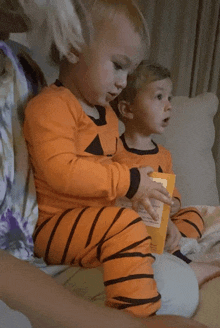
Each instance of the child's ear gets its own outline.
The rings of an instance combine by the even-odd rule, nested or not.
[[[68,61],[74,64],[78,62],[79,61],[79,57],[80,55],[79,51],[75,49],[72,47],[70,52],[68,53],[67,57]]]
[[[120,115],[124,118],[131,120],[133,119],[133,113],[131,109],[130,103],[124,100],[123,100],[118,103],[118,109],[120,113]]]

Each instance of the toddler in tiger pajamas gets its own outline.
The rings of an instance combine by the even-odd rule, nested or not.
[[[162,146],[155,143],[152,139],[152,134],[162,134],[169,123],[171,116],[172,109],[171,105],[172,89],[172,83],[169,70],[158,64],[152,64],[147,61],[143,61],[134,72],[128,78],[127,86],[122,92],[111,104],[114,109],[125,125],[125,131],[120,137],[123,144],[122,150],[118,152],[114,158],[116,162],[127,165],[130,169],[133,167],[141,167],[149,165],[153,171],[173,174],[172,165],[172,160],[170,152]],[[204,222],[200,212],[195,207],[181,208],[181,195],[175,187],[173,194],[173,203],[170,210],[170,217],[168,222],[167,237],[165,246],[165,250],[180,258],[191,266],[195,272],[200,285],[215,274],[220,271],[218,267],[200,263],[194,263],[180,252],[179,245],[180,239],[183,237],[193,238],[197,239],[201,237],[204,227]]]
[[[70,61],[70,55],[61,59],[59,79],[29,102],[25,113],[24,132],[33,168],[39,209],[39,216],[34,235],[35,249],[36,256],[41,257],[49,264],[66,264],[90,268],[102,265],[104,270],[104,283],[106,290],[106,305],[124,310],[138,317],[147,317],[158,312],[189,316],[194,312],[198,302],[198,287],[194,280],[194,274],[189,269],[167,257],[157,262],[150,250],[150,238],[141,219],[135,211],[114,206],[116,198],[125,196],[144,205],[151,198],[155,198],[171,206],[172,201],[166,189],[156,182],[152,183],[148,175],[149,167],[129,169],[127,165],[113,161],[121,143],[118,133],[118,119],[109,104],[122,90],[126,86],[128,74],[132,73],[145,56],[147,35],[147,29],[143,18],[134,1],[122,0],[96,0],[90,11],[95,29],[90,36],[91,40],[83,48],[81,52],[70,48],[78,59],[76,63]],[[170,280],[170,274],[166,273],[167,279],[161,278],[171,266],[177,270],[175,290],[171,290],[175,279]],[[154,276],[157,272],[157,280],[163,282],[159,291]],[[146,210],[155,218],[152,206],[146,206]],[[189,294],[179,297],[182,289]],[[162,263],[168,263],[163,271]],[[163,296],[164,291],[169,294]]]

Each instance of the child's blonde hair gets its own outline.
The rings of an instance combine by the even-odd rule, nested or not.
[[[85,8],[80,0],[18,0],[20,4],[29,18],[32,26],[31,30],[28,34],[28,40],[32,49],[35,50],[43,56],[52,59],[53,64],[58,65],[62,57],[65,56],[70,62],[77,62],[77,56],[74,56],[69,50],[74,49],[76,53],[82,51],[83,46],[88,42],[89,33],[92,28],[91,20],[90,20]]]
[[[85,6],[91,15],[92,20],[95,29],[100,27],[100,23],[102,24],[103,20],[109,19],[110,20],[114,18],[115,14],[120,12],[125,14],[130,21],[133,26],[135,31],[140,35],[147,48],[148,48],[150,43],[149,32],[148,27],[146,21],[141,12],[136,1],[134,0],[83,0]]]
[[[145,85],[155,81],[162,80],[167,78],[171,78],[171,74],[169,70],[166,68],[157,63],[151,63],[147,60],[143,60],[134,72],[128,76],[127,81],[127,85],[122,91],[116,99],[115,99],[110,103],[112,107],[116,113],[119,118],[120,114],[118,109],[118,105],[120,101],[126,101],[131,104],[132,104],[139,90]]]
[[[71,62],[77,62],[77,54],[81,52],[84,46],[92,42],[94,33],[100,26],[104,20],[113,18],[116,13],[121,11],[127,16],[133,25],[136,32],[140,34],[147,50],[149,47],[149,34],[147,25],[145,20],[135,1],[136,0],[48,0],[19,0],[29,18],[32,22],[32,31],[29,38],[31,44],[37,43],[38,48],[38,52],[43,50],[43,55],[50,58],[53,64],[59,65],[64,56]],[[75,51],[75,55],[71,52],[71,48]]]

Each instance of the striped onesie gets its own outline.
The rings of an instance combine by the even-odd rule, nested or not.
[[[39,216],[34,235],[35,249],[36,256],[41,257],[49,264],[66,264],[90,268],[102,265],[104,270],[104,283],[106,291],[107,305],[116,308],[125,310],[139,317],[144,317],[154,314],[161,306],[161,296],[158,292],[152,267],[155,258],[150,252],[150,238],[140,217],[132,210],[114,206],[115,198],[127,195],[130,199],[138,187],[136,176],[137,169],[131,170],[124,164],[120,164],[111,160],[117,152],[120,141],[118,133],[118,119],[110,106],[106,108],[97,106],[100,116],[98,120],[86,115],[77,99],[68,89],[58,83],[45,88],[41,93],[30,101],[25,112],[24,132],[33,169],[39,209]]]
[[[126,164],[129,168],[135,167],[139,167],[148,166],[152,167],[154,171],[164,173],[173,174],[171,153],[167,149],[160,145],[158,145],[152,141],[155,147],[150,150],[139,150],[128,147],[125,140],[124,135],[122,135],[121,138],[124,147],[118,152],[114,158],[114,160],[122,164]],[[202,232],[204,228],[204,222],[202,217],[200,213],[196,208],[192,207],[182,208],[175,214],[171,218],[175,224],[183,237],[194,238],[196,239],[202,237]],[[173,197],[178,199],[181,204],[181,196],[176,187],[173,193]]]

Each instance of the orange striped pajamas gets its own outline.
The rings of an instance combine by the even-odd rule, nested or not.
[[[196,239],[201,238],[203,230],[204,230],[204,222],[201,213],[194,207],[186,207],[188,208],[183,208],[179,210],[176,214],[171,217],[172,220],[177,227],[183,237],[193,238]]]
[[[166,173],[173,174],[172,165],[172,160],[171,153],[167,149],[160,145],[155,144],[155,148],[150,150],[138,150],[129,148],[124,138],[123,134],[121,138],[123,145],[118,153],[114,156],[113,160],[122,164],[126,164],[129,168],[136,167],[147,166],[151,166],[155,172],[156,171]],[[196,208],[193,207],[183,208],[171,217],[171,219],[176,225],[178,229],[183,237],[194,238],[196,239],[202,237],[202,232],[204,228],[204,222],[202,217],[200,213]],[[181,197],[176,187],[173,193],[173,197],[178,199],[181,204]]]
[[[102,264],[104,269],[104,282],[107,298],[107,305],[130,312],[135,316],[146,317],[156,312],[160,307],[161,297],[157,290],[152,267],[155,258],[150,252],[150,238],[140,217],[134,211],[114,206],[115,198],[127,195],[132,185],[133,177],[127,165],[117,163],[112,161],[112,157],[116,154],[119,140],[118,131],[118,120],[112,109],[96,106],[99,113],[99,119],[95,119],[86,115],[77,99],[68,89],[55,85],[46,88],[28,104],[25,114],[24,132],[34,172],[39,210],[39,216],[34,235],[36,257],[43,257],[48,264],[67,264],[91,268]]]

